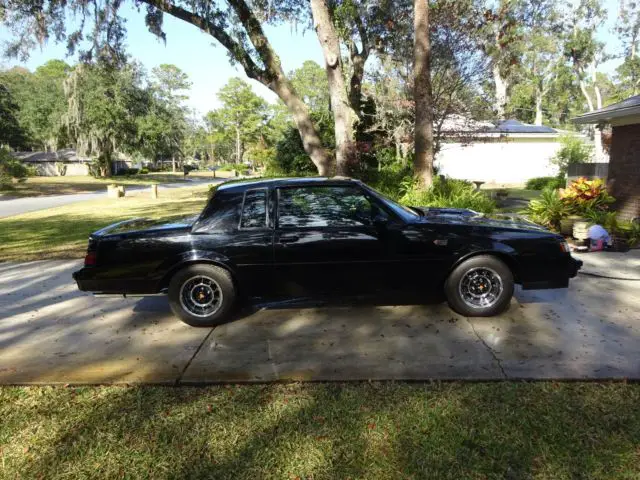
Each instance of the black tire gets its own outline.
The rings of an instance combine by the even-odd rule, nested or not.
[[[459,314],[470,317],[485,317],[497,315],[505,311],[508,307],[514,291],[514,279],[510,268],[501,260],[494,256],[488,255],[478,255],[463,262],[454,269],[446,280],[444,290],[450,307]],[[486,295],[495,295],[495,299],[491,300],[489,306],[472,305],[475,301],[482,303],[488,299],[482,300],[474,299],[468,281],[473,275],[475,271],[479,276],[475,294],[489,288],[489,293],[482,292]],[[463,291],[467,293],[467,301],[463,295]],[[464,278],[466,283],[461,284]]]
[[[236,296],[236,290],[230,272],[223,268],[217,266],[204,264],[194,264],[176,272],[170,280],[168,292],[169,304],[174,314],[188,325],[197,327],[214,326],[223,323],[228,317],[235,304]],[[214,311],[207,313],[207,308],[203,307],[198,315],[188,309],[188,305],[194,310],[198,310],[197,306],[189,301],[194,296],[182,297],[184,288],[185,295],[190,295],[198,285],[190,286],[190,285],[203,279],[206,283],[202,286],[211,290],[202,292],[202,294],[211,294],[214,299],[219,298],[218,302],[213,301],[211,307]],[[219,297],[215,295],[219,290]],[[208,284],[209,280],[213,283]]]

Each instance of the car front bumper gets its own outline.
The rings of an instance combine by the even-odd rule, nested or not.
[[[581,268],[583,264],[583,261],[573,258],[575,257],[570,257],[569,270],[568,274],[569,278],[573,278],[577,276],[578,272]]]

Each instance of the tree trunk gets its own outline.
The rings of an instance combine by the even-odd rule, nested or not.
[[[331,104],[334,120],[336,151],[336,174],[341,175],[349,175],[355,167],[357,162],[357,154],[355,146],[355,124],[357,120],[357,116],[350,103],[344,79],[339,40],[331,19],[325,0],[311,0],[311,6],[315,27],[323,52],[328,81]]]
[[[506,107],[508,99],[507,94],[508,82],[501,74],[499,66],[496,63],[493,67],[493,76],[495,88],[495,102],[494,109],[499,120],[504,120],[506,115]]]
[[[541,88],[538,86],[536,87],[535,108],[535,125],[540,126],[543,124],[543,114],[542,110],[543,92]]]
[[[240,130],[238,126],[236,124],[236,148],[235,163],[241,163],[241,145]]]
[[[282,100],[292,114],[294,121],[302,139],[304,150],[310,157],[317,169],[320,176],[329,176],[331,173],[331,168],[332,160],[323,146],[319,136],[311,119],[308,108],[294,92],[289,80],[283,75],[274,80],[269,86]]]
[[[172,158],[172,169],[173,173],[176,173],[176,164],[175,155],[173,155]]]
[[[228,3],[235,12],[260,60],[264,67],[257,65],[252,58],[248,48],[238,42],[226,32],[219,22],[212,22],[208,19],[171,2],[163,0],[141,0],[141,1],[177,18],[193,25],[216,39],[243,68],[248,77],[258,81],[276,93],[288,108],[300,133],[305,151],[309,156],[321,175],[326,175],[330,173],[332,159],[322,145],[319,135],[313,124],[307,107],[295,93],[282,68],[281,62],[263,31],[260,22],[253,12],[246,0],[229,0]]]
[[[433,121],[432,98],[431,71],[430,65],[431,59],[431,50],[429,28],[429,9],[428,0],[414,0],[414,27],[415,31],[414,52],[414,90],[415,112],[415,150],[414,173],[423,188],[429,188],[433,182]]]

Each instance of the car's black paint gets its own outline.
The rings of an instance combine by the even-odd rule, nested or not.
[[[96,253],[96,265],[82,267],[74,276],[81,290],[103,293],[152,294],[165,291],[174,272],[192,263],[210,263],[229,269],[240,294],[253,297],[283,297],[322,294],[337,295],[426,289],[440,287],[455,266],[474,255],[491,254],[501,258],[511,269],[517,282],[528,288],[567,288],[569,278],[576,275],[581,263],[559,248],[563,238],[531,223],[509,219],[489,218],[467,210],[445,209],[421,209],[421,215],[401,211],[381,195],[358,181],[346,179],[302,178],[293,179],[256,180],[221,185],[200,215],[181,223],[160,224],[140,219],[119,223],[96,232],[90,236],[89,250]],[[308,187],[346,187],[366,196],[371,205],[371,221],[361,225],[318,227],[304,225],[282,228],[278,226],[278,189]],[[265,188],[267,207],[266,222],[259,228],[245,228],[240,220],[246,192]]]

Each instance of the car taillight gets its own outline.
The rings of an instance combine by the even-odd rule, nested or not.
[[[84,260],[84,265],[87,266],[95,266],[97,262],[97,256],[95,251],[93,251],[87,253]]]
[[[560,249],[565,253],[570,253],[571,251],[569,244],[565,241],[564,241],[559,244],[560,245]]]

